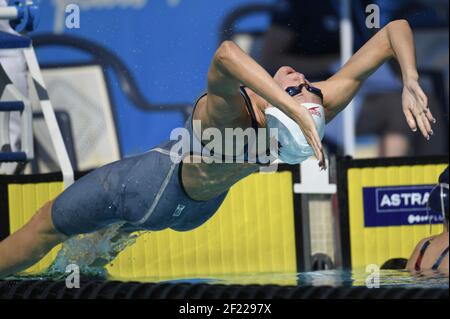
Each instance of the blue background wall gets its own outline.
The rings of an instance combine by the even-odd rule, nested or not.
[[[176,103],[192,103],[198,95],[206,86],[206,79],[208,67],[218,43],[219,28],[224,18],[239,6],[254,3],[272,3],[274,0],[137,0],[117,1],[73,0],[66,3],[78,3],[81,8],[81,29],[63,29],[64,33],[83,37],[96,41],[118,54],[131,70],[145,96],[152,102],[157,104]],[[147,150],[167,138],[174,127],[184,125],[181,115],[166,113],[146,113],[137,109],[122,94],[113,80],[112,85],[114,102],[117,108],[118,129],[124,155],[131,155]],[[55,31],[55,22],[66,14],[60,9],[65,7],[65,0],[41,1],[42,20],[37,33]],[[40,49],[37,53],[41,63],[80,58],[79,53],[73,52],[62,52],[57,49]],[[269,23],[269,17],[256,17],[243,22],[242,28],[266,28]],[[101,6],[97,3],[113,3],[108,6]],[[142,8],[133,7],[137,2]]]

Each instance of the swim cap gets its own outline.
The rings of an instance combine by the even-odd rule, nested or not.
[[[439,184],[433,188],[430,194],[428,202],[428,206],[435,211],[441,212],[445,219],[446,223],[448,223],[449,215],[449,190],[448,171],[448,167],[441,175],[439,180]]]
[[[292,164],[298,164],[315,154],[312,148],[308,143],[298,124],[279,109],[273,106],[266,109],[265,112],[267,126],[269,137],[269,141],[276,139],[278,142],[278,158],[285,163]],[[323,106],[315,103],[301,103],[302,106],[309,110],[315,123],[319,135],[321,139],[323,138],[325,129],[325,118]]]

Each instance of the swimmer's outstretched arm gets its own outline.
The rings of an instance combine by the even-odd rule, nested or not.
[[[320,166],[324,166],[324,159],[321,141],[314,122],[310,113],[304,107],[299,107],[298,103],[281,88],[263,67],[262,67],[235,44],[230,41],[224,41],[216,52],[208,73],[208,87],[207,112],[209,118],[224,119],[234,119],[241,113],[236,110],[238,97],[240,96],[239,89],[240,85],[242,84],[248,87],[272,105],[278,107],[286,114],[298,123],[304,134],[308,142],[312,147],[318,160]]]
[[[401,68],[404,87],[403,92],[403,110],[409,126],[414,132],[419,128],[425,138],[429,139],[432,134],[431,123],[436,121],[428,108],[428,101],[426,96],[418,83],[419,77],[416,64],[414,41],[411,28],[406,20],[397,20],[391,22],[377,33],[346,63],[342,69],[328,80],[314,84],[322,89],[325,98],[324,105],[326,112],[327,121],[329,121],[348,105],[366,79],[384,63],[391,58],[396,58]]]

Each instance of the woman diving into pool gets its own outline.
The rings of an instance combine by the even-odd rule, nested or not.
[[[430,123],[435,121],[427,105],[427,97],[419,86],[412,31],[406,21],[401,20],[390,23],[371,38],[340,71],[325,81],[311,84],[306,80],[305,76],[289,67],[282,67],[273,78],[263,68],[231,42],[224,42],[215,54],[208,73],[208,91],[196,103],[193,113],[187,122],[186,129],[201,148],[200,153],[192,146],[181,154],[173,154],[174,141],[169,141],[142,155],[126,159],[106,165],[83,177],[54,200],[44,205],[25,226],[0,243],[0,278],[21,271],[36,263],[56,245],[76,235],[94,232],[122,222],[128,231],[139,230],[155,231],[169,228],[179,231],[191,230],[205,223],[219,208],[231,186],[260,168],[261,161],[249,162],[251,145],[244,145],[230,153],[210,154],[222,158],[243,158],[245,163],[230,164],[195,160],[203,156],[205,147],[200,138],[207,129],[214,128],[223,133],[227,128],[255,129],[267,127],[279,129],[279,158],[290,163],[299,163],[308,155],[315,154],[321,167],[325,167],[320,134],[320,119],[330,121],[349,103],[364,82],[378,67],[391,58],[396,58],[401,68],[404,86],[403,93],[403,108],[408,124],[413,131],[420,130],[427,140],[433,133]],[[310,150],[300,149],[295,142],[301,134],[310,146]],[[202,131],[197,130],[192,120],[201,121]]]

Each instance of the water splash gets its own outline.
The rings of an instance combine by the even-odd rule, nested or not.
[[[106,279],[108,274],[105,267],[112,262],[121,251],[135,243],[137,239],[142,233],[135,233],[131,234],[123,231],[122,227],[125,223],[121,223],[110,226],[103,230],[88,234],[76,236],[66,241],[58,253],[56,258],[52,264],[43,275],[53,278],[62,277],[66,275],[66,266],[73,264],[78,266],[82,275],[90,277],[97,277]]]

